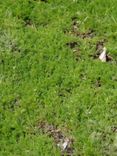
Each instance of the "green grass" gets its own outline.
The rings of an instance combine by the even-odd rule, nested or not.
[[[66,135],[71,135],[74,139],[74,156],[112,156],[116,155],[117,149],[117,133],[115,132],[117,129],[117,8],[116,10],[117,0],[76,0],[76,3],[71,0],[48,0],[48,3],[42,2],[38,0],[7,0],[3,1],[1,0],[0,3],[0,156],[61,156],[61,151],[56,146],[53,138],[41,133],[39,129],[35,126],[40,121],[45,121],[62,129],[66,127],[70,129]],[[111,55],[115,61],[103,63],[97,59],[94,59],[89,56],[94,54],[97,41],[106,39],[105,45],[110,55]],[[72,26],[72,17],[76,17],[79,24],[79,32],[86,32],[90,29],[95,30],[95,36],[92,38],[87,38],[83,39],[77,36],[68,33],[64,33],[65,29],[70,30]],[[77,61],[72,48],[71,50],[66,44],[66,43],[74,41],[80,44],[75,48],[80,48],[80,53]],[[100,78],[100,87],[96,85]]]

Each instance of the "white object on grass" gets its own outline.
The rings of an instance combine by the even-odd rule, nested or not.
[[[62,143],[59,143],[57,144],[59,148],[60,147],[63,152],[67,147],[69,143],[69,139],[67,139]]]
[[[67,147],[68,145],[68,140],[66,140],[62,145],[64,151]]]
[[[106,62],[106,55],[107,57],[106,50],[106,46],[105,48],[104,46],[103,51],[99,56],[99,58],[102,62]]]

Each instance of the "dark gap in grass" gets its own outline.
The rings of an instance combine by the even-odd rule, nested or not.
[[[75,16],[70,19],[72,19],[72,23],[71,30],[65,29],[64,30],[65,35],[66,33],[71,34],[75,36],[83,39],[87,38],[91,38],[95,37],[96,34],[94,30],[92,29],[90,29],[85,32],[81,32],[79,31],[80,25],[77,20],[77,17]]]
[[[49,1],[47,0],[41,0],[39,1],[47,3]]]
[[[102,41],[98,41],[96,44],[96,52],[94,56],[94,58],[99,57],[99,56],[103,50],[103,49],[105,45],[105,40],[100,40]]]
[[[39,2],[43,2],[47,3],[49,1],[47,0],[32,0],[37,2],[41,1]]]
[[[15,131],[17,129],[15,127],[11,127],[10,129],[11,131]]]
[[[107,53],[106,58],[107,62],[113,61],[113,57],[108,54]]]
[[[96,43],[96,51],[98,52],[102,51],[105,43],[105,41],[103,40],[99,41]]]
[[[98,88],[100,88],[102,86],[101,77],[97,77],[96,80],[92,80],[91,82],[93,86],[93,87]]]
[[[96,85],[95,83],[96,87],[101,87],[102,86],[101,81],[101,77],[98,77],[96,81]]]
[[[101,40],[97,42],[96,45],[95,49],[95,53],[90,55],[93,59],[97,59],[103,50],[105,44],[105,40]]]
[[[63,28],[63,33],[65,34],[69,34],[69,29],[67,28]]]
[[[78,28],[77,29],[76,24],[74,24],[75,26],[71,29],[73,30],[68,31],[70,30],[65,29],[64,32],[65,33],[71,34],[82,39],[86,39],[87,38],[91,39],[96,36],[95,31],[93,29],[89,29],[89,30],[85,32],[81,32],[77,30]]]
[[[95,37],[95,31],[91,29],[90,29],[87,31],[82,33],[82,32],[72,30],[71,32],[70,30],[70,34],[74,34],[73,35],[82,39],[90,38],[90,39],[94,37]]]
[[[80,56],[80,48],[75,49],[73,51],[74,57],[76,61],[79,61],[81,57]]]
[[[62,104],[67,97],[71,94],[72,90],[71,88],[67,88],[63,89],[65,88],[60,88],[58,91],[58,96],[60,97],[61,103]]]
[[[73,41],[71,42],[66,43],[67,46],[72,49],[76,47],[78,44],[77,42]]]
[[[93,38],[95,35],[95,31],[93,29],[89,29],[87,32],[76,34],[83,39],[88,38]]]
[[[80,79],[82,80],[86,80],[87,79],[87,75],[85,73],[81,73],[79,76]]]
[[[5,63],[3,59],[0,59],[0,64],[4,65],[4,63]]]
[[[79,28],[80,24],[78,23],[77,18],[76,16],[75,16],[71,18],[72,20],[72,28],[70,28],[74,31],[72,32],[77,32]]]
[[[18,45],[16,44],[12,44],[11,47],[11,51],[14,52],[19,52],[20,54],[21,51]]]
[[[31,13],[35,6],[35,4],[32,0],[28,0],[25,7],[27,8],[25,10],[21,10],[20,14],[17,16],[18,19],[23,20],[23,26],[32,26],[34,24],[30,16],[31,16]]]
[[[112,132],[117,133],[117,125],[113,126],[111,128]]]
[[[24,26],[29,26],[33,25],[32,18],[31,20],[30,16],[24,16],[26,17],[21,17],[21,18],[24,22]],[[20,17],[19,16],[19,18],[20,18]]]
[[[82,120],[84,111],[83,108],[78,108],[77,113],[77,119],[80,123]]]
[[[67,42],[66,45],[71,49],[73,49],[73,54],[76,61],[78,61],[80,58],[80,48],[75,48],[81,44],[75,41],[70,41],[72,42]]]
[[[77,16],[74,16],[71,18],[73,22],[77,21]]]
[[[34,20],[33,18],[33,20],[28,16],[27,16],[23,18],[19,18],[23,20],[23,26],[26,27],[27,27],[27,26],[36,28],[39,27],[44,27],[44,28],[48,26],[49,21],[45,21],[47,20],[39,22]]]

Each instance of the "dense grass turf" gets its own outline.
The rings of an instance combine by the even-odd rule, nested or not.
[[[44,133],[42,133],[38,127],[39,122],[43,121],[56,126],[63,131],[67,129],[64,133],[68,136],[72,136],[74,140],[73,146],[74,148],[74,156],[107,156],[105,155],[113,156],[117,154],[117,69],[117,1],[115,0],[57,0],[48,0],[48,2],[42,2],[38,0],[1,0],[0,3],[0,156],[57,156],[61,155],[61,150],[56,145],[53,138]],[[92,57],[96,52],[96,44],[104,40],[104,44],[114,61],[103,63],[99,60]],[[69,32],[72,31],[74,19],[78,24],[77,29],[82,34],[91,30],[93,30],[95,35],[92,37],[82,37]],[[76,45],[73,49],[69,46],[71,42],[76,42]]]

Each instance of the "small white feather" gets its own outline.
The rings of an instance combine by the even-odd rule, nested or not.
[[[63,150],[65,150],[68,145],[68,141],[66,141],[62,144]]]
[[[99,58],[102,62],[106,62],[106,54],[107,56],[106,52],[106,48],[104,46],[103,51],[99,56]]]

